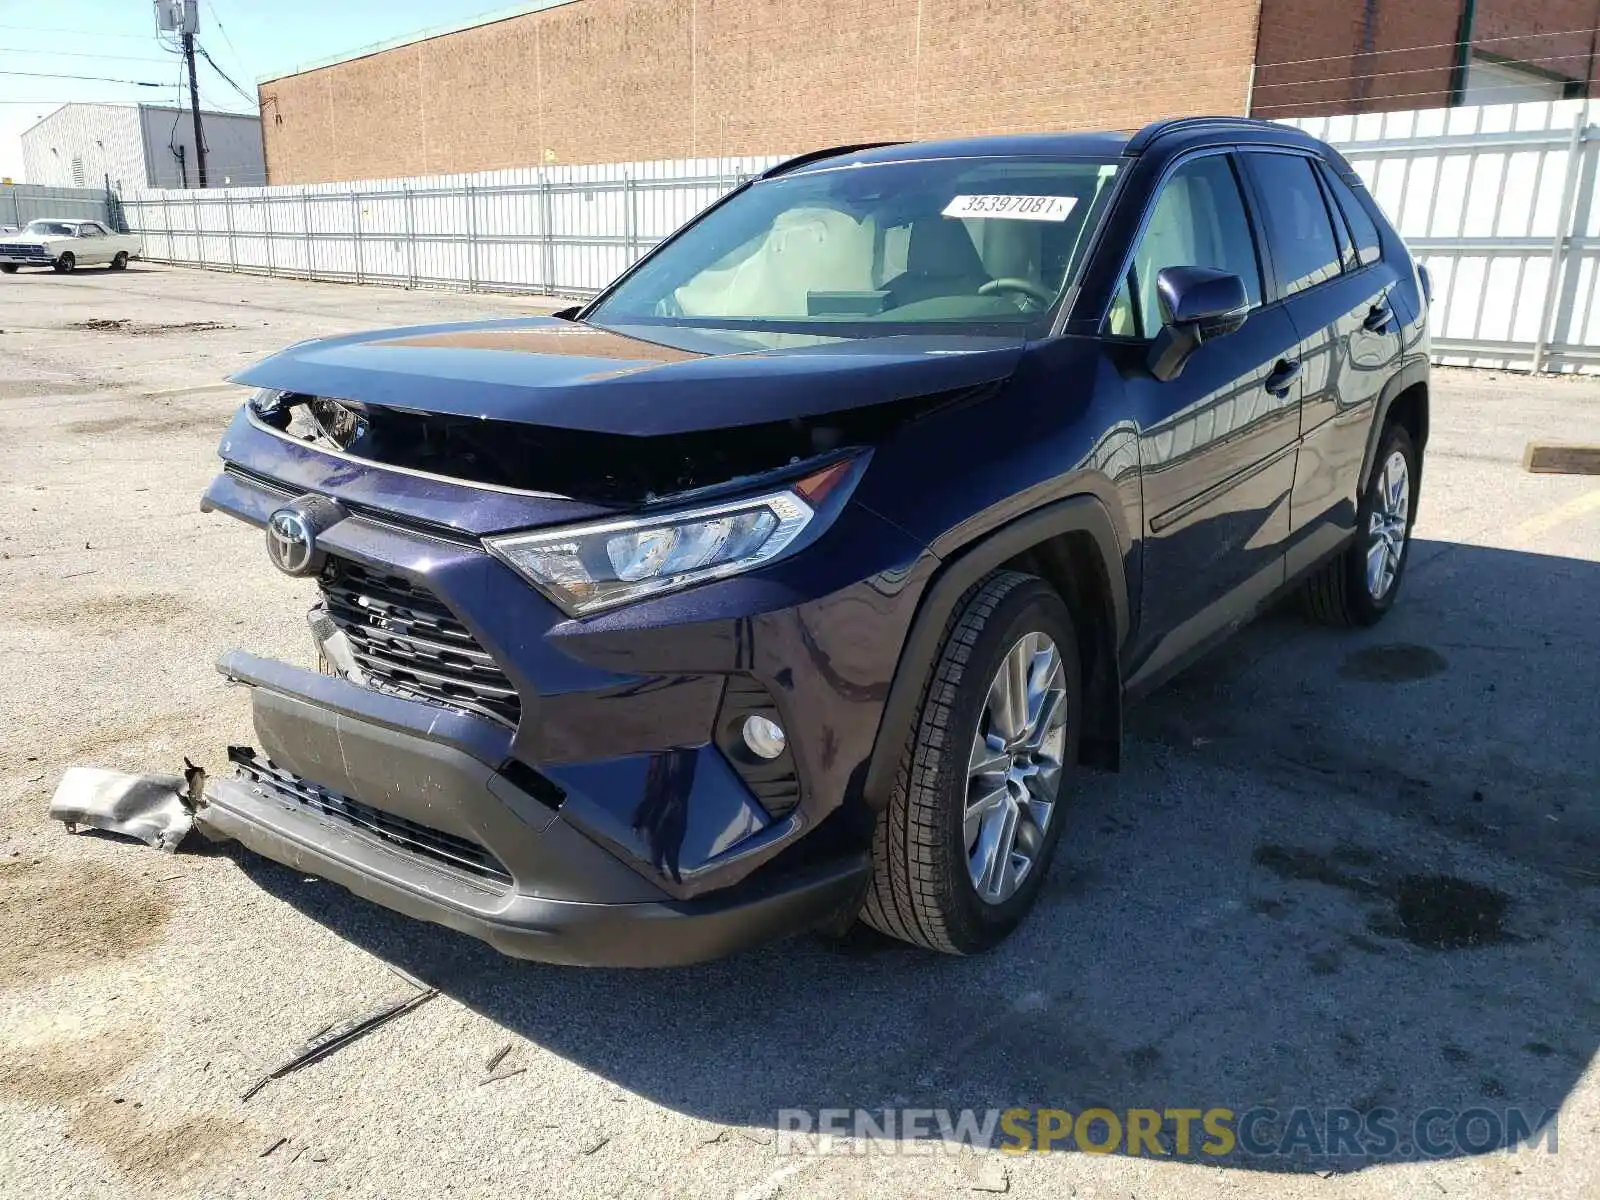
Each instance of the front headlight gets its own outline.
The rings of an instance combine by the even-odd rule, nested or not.
[[[568,614],[577,616],[746,571],[780,556],[812,522],[817,512],[800,493],[802,485],[747,499],[692,510],[484,539],[487,548],[535,585]]]

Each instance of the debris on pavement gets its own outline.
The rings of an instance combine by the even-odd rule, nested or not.
[[[260,1078],[241,1095],[241,1101],[248,1101],[273,1080],[281,1078],[328,1056],[394,1019],[411,1011],[438,995],[437,989],[427,988],[397,1001],[386,1004],[364,1017],[308,1043],[301,1051]]]
[[[96,768],[76,767],[66,770],[49,805],[48,815],[65,823],[70,833],[83,826],[132,837],[169,852],[175,852],[192,827],[196,808],[203,803],[204,771],[185,758],[185,775],[146,774],[140,775]]]
[[[511,1043],[506,1043],[491,1054],[485,1065],[486,1072],[492,1074],[512,1049]]]
[[[527,1069],[523,1067],[516,1067],[498,1073],[492,1074],[479,1081],[480,1086],[505,1080],[525,1073]]]
[[[991,1160],[981,1163],[970,1190],[1003,1194],[1009,1191],[1009,1175],[1007,1167],[1001,1162]]]

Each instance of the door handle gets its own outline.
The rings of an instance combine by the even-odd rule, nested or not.
[[[1302,371],[1301,362],[1280,359],[1276,364],[1264,383],[1265,391],[1280,397],[1285,396]]]
[[[1393,317],[1392,311],[1385,300],[1381,300],[1372,305],[1363,321],[1363,325],[1366,330],[1373,332],[1386,332]]]

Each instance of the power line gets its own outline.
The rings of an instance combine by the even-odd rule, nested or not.
[[[1387,105],[1394,101],[1439,96],[1444,89],[1435,88],[1423,91],[1400,93],[1357,99],[1347,96],[1318,100],[1306,100],[1263,105],[1252,105],[1252,114],[1271,110],[1321,108],[1332,106],[1349,106],[1356,102],[1367,106],[1358,111],[1350,110],[1327,114],[1319,114],[1300,112],[1288,114],[1284,119],[1291,119],[1295,116],[1351,116],[1355,117],[1381,115],[1388,112],[1413,111],[1406,108],[1379,108],[1370,106],[1379,103]],[[1474,94],[1508,91],[1523,91],[1527,85],[1519,82],[1509,82],[1502,84],[1475,85]],[[1480,106],[1475,102],[1464,105],[1452,106],[1437,105],[1432,107],[1447,111]],[[1515,101],[1486,101],[1487,104],[1517,103]],[[1275,121],[1281,118],[1262,118]]]
[[[0,69],[0,76],[9,76],[105,82],[134,86],[154,88],[164,87],[163,84],[146,81],[90,75],[24,71],[17,71]]]
[[[31,26],[8,24],[0,24],[0,29],[15,31],[39,33],[57,33],[70,34],[82,37],[113,37],[143,40],[148,36],[142,33],[138,34],[109,31],[90,31],[78,28]]]
[[[1535,39],[1593,35],[1598,27],[1592,27],[1557,31],[1546,31],[1489,38],[1475,37],[1449,42],[1421,44],[1294,60],[1285,60],[1273,63],[1256,63],[1257,68],[1300,65],[1390,54],[1405,53],[1437,49],[1457,49],[1463,47]]]
[[[253,104],[257,104],[257,98],[246,91],[219,67],[202,45],[196,42],[196,50],[226,83],[247,101]]]
[[[1357,81],[1392,78],[1397,76],[1449,72],[1449,64],[1435,64],[1430,66],[1379,72],[1363,72],[1307,79],[1296,79],[1274,82],[1255,82],[1254,90],[1308,87],[1325,84],[1341,84]],[[1587,52],[1529,58],[1517,60],[1519,65],[1532,65],[1557,62],[1578,58],[1587,60]],[[1562,82],[1554,79],[1545,81],[1552,83]],[[1571,81],[1581,83],[1581,79]]]
[[[0,47],[0,54],[22,54],[32,56],[54,56],[78,58],[103,59],[151,63],[158,63],[165,61],[149,56],[141,56],[97,53],[93,52]]]
[[[246,66],[242,57],[234,46],[225,28],[214,3],[210,0],[206,0],[206,5],[216,26],[237,66],[242,67]],[[253,103],[255,98],[251,98]]]

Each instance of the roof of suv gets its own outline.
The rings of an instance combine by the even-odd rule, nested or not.
[[[1244,137],[1252,141],[1273,141],[1326,151],[1321,143],[1291,126],[1238,117],[1182,117],[1154,122],[1135,132],[1058,132],[1011,134],[920,142],[889,143],[835,147],[784,161],[765,173],[770,176],[855,165],[950,158],[1031,156],[1100,158],[1139,155],[1164,138],[1186,135],[1185,142]]]

